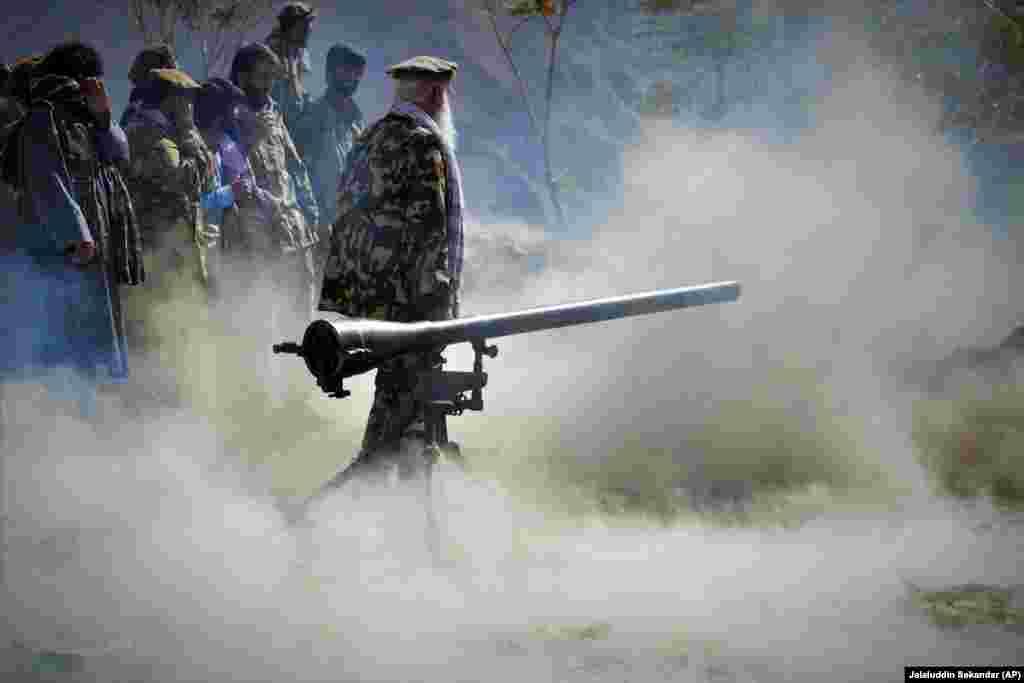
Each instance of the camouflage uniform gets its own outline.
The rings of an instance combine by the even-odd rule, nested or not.
[[[409,117],[391,112],[368,129],[358,142],[349,169],[343,178],[337,203],[338,213],[319,308],[352,316],[404,322],[448,319],[454,315],[455,294],[448,268],[445,195],[446,173],[440,139]]]
[[[279,289],[284,289],[291,301],[289,315],[298,320],[282,321],[286,324],[307,324],[314,308],[316,290],[313,275],[314,267],[311,249],[320,241],[315,230],[319,216],[307,170],[297,151],[276,104],[271,100],[269,107],[259,114],[270,131],[266,136],[246,146],[245,150],[261,200],[256,202],[238,205],[234,221],[226,221],[222,229],[226,262],[239,266],[241,261],[259,267],[261,276],[267,278]]]
[[[350,316],[404,322],[451,319],[457,315],[458,273],[451,272],[448,250],[446,170],[441,138],[409,116],[393,111],[370,127],[358,140],[339,189],[338,212],[322,290],[320,308]],[[440,366],[442,361],[439,350],[407,354],[386,363],[377,371],[375,394],[358,462],[365,465],[375,452],[393,450],[403,437],[420,435],[424,429],[423,409],[411,397],[416,373]]]
[[[161,271],[189,269],[191,277],[198,283],[204,283],[206,278],[199,248],[200,215],[199,196],[213,189],[214,157],[196,127],[178,129],[157,109],[143,109],[128,121],[126,130],[131,150],[131,159],[126,178],[133,197],[137,218],[142,231],[145,251],[149,259],[162,262],[149,272],[158,277]]]
[[[127,122],[126,131],[132,156],[125,177],[131,191],[142,236],[147,283],[126,298],[130,321],[129,332],[133,345],[158,354],[160,366],[173,372],[179,387],[190,384],[190,374],[199,371],[194,360],[199,331],[205,324],[207,278],[199,198],[214,187],[214,158],[195,126],[180,129],[159,110],[151,106],[138,109]],[[197,84],[181,71],[158,68],[152,72],[154,78],[168,79],[178,87],[189,90],[199,89]]]

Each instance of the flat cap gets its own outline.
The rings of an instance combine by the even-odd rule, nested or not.
[[[449,79],[453,77],[459,66],[454,62],[431,56],[417,56],[389,67],[385,72],[389,75],[396,78],[408,76],[432,77],[442,79]]]
[[[193,79],[185,72],[178,69],[168,68],[157,68],[149,71],[149,77],[154,81],[165,83],[171,87],[186,90],[197,90],[201,88],[201,85]]]
[[[316,10],[308,4],[304,2],[288,2],[282,9],[278,16],[279,21],[286,24],[299,20],[316,18],[317,14]]]

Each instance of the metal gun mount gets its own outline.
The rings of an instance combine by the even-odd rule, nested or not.
[[[497,357],[498,347],[485,344],[487,339],[655,313],[684,308],[735,301],[741,295],[738,282],[724,282],[613,297],[498,314],[436,322],[401,323],[353,318],[338,315],[312,322],[306,329],[301,344],[290,342],[273,345],[274,352],[301,356],[322,390],[331,397],[344,398],[351,394],[343,387],[343,380],[375,369],[387,360],[408,352],[437,349],[451,344],[467,342],[472,344],[475,356],[473,372],[430,371],[419,374],[414,391],[420,400],[444,413],[457,415],[466,410],[480,411],[483,407],[482,390],[488,379],[483,369],[483,356]]]
[[[737,300],[740,293],[739,283],[726,282],[587,301],[508,313],[437,322],[399,323],[336,316],[331,320],[316,320],[307,327],[301,344],[284,343],[273,346],[275,352],[300,355],[322,391],[333,397],[341,398],[351,395],[343,386],[343,380],[376,368],[391,358],[414,351],[429,352],[451,344],[470,342],[475,354],[473,372],[426,371],[416,375],[413,391],[424,412],[425,511],[428,544],[435,558],[441,558],[437,516],[432,501],[432,474],[434,463],[443,456],[456,464],[463,463],[459,445],[449,441],[445,415],[459,415],[465,410],[481,411],[483,407],[482,391],[489,378],[483,370],[483,357],[496,358],[499,349],[486,343],[486,339]],[[373,459],[357,458],[288,515],[293,524],[302,519],[311,505],[373,466]]]

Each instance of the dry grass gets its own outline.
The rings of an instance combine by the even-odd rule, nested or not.
[[[924,590],[912,585],[907,585],[912,603],[926,612],[930,620],[939,627],[958,628],[974,624],[988,624],[1013,627],[1024,625],[1024,609],[1011,607],[1012,589],[976,584],[968,584],[940,590]]]
[[[838,506],[888,505],[906,491],[884,460],[884,454],[874,452],[861,441],[861,423],[830,408],[827,391],[811,370],[781,370],[752,391],[748,400],[722,401],[710,418],[693,428],[679,427],[676,447],[654,446],[638,435],[624,438],[618,446],[584,457],[560,438],[557,426],[538,420],[528,441],[521,438],[494,441],[492,446],[467,449],[467,459],[478,476],[493,476],[523,499],[572,518],[597,517],[662,524],[677,523],[685,519],[728,525],[743,524],[791,525]]]
[[[1024,510],[1024,388],[1009,383],[983,389],[979,387],[964,388],[959,396],[953,399],[921,401],[917,407],[915,431],[919,460],[928,473],[938,494],[964,499],[987,497],[997,506],[1008,511]]]

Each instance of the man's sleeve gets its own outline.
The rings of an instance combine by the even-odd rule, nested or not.
[[[286,151],[289,157],[288,166],[289,174],[292,180],[296,199],[310,227],[315,229],[319,222],[319,210],[306,165],[299,156],[294,144],[286,129]]]
[[[183,192],[198,199],[200,193],[207,189],[209,170],[209,161],[201,156],[187,155],[172,138],[166,137],[147,137],[139,136],[135,141],[131,162],[132,173],[136,177],[156,184],[172,192]]]
[[[63,249],[69,242],[84,241],[94,241],[84,215],[74,197],[73,186],[61,156],[51,113],[48,109],[37,109],[29,114],[22,133],[22,158],[25,165],[25,195],[26,223],[38,225],[59,249]]]

